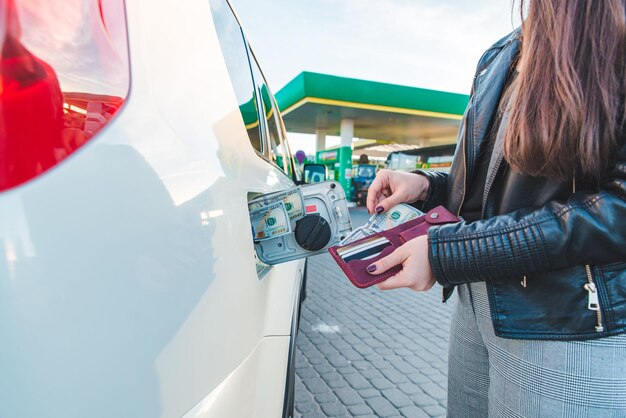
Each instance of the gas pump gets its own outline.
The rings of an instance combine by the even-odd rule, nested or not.
[[[337,149],[325,150],[316,152],[316,163],[326,165],[328,176],[327,180],[334,180],[339,182],[345,191],[346,199],[350,202],[353,198],[352,169],[352,155],[350,147],[344,147]]]

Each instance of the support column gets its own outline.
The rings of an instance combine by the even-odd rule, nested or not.
[[[321,162],[317,160],[317,156],[320,151],[324,151],[326,148],[326,130],[316,129],[316,133],[315,131],[316,137],[316,163],[320,163]]]
[[[326,149],[326,130],[316,129],[315,133],[316,135],[316,152],[318,152]]]
[[[352,176],[352,144],[354,136],[354,120],[350,119],[342,119],[340,127],[341,144],[339,150],[338,156],[339,170],[339,181],[345,191],[347,200],[352,200],[352,184],[351,180]]]

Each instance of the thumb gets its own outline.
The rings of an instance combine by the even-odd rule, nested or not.
[[[380,214],[381,213],[386,212],[398,204],[403,203],[402,199],[399,194],[395,193],[390,196],[380,201],[376,207],[376,213]]]
[[[402,264],[407,258],[407,254],[402,250],[402,246],[388,255],[371,264],[367,268],[367,270],[370,274],[377,275],[384,273],[390,269],[394,267]]]

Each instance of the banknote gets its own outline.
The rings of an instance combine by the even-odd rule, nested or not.
[[[406,204],[398,204],[385,213],[372,215],[366,224],[353,230],[352,233],[342,240],[339,245],[344,246],[360,239],[394,227],[423,215],[423,212]]]
[[[362,226],[353,230],[348,236],[341,241],[340,241],[339,245],[342,246],[346,245],[360,239],[373,234],[375,232],[366,229]]]
[[[262,195],[249,202],[249,211],[251,211],[274,204],[278,202],[283,202],[288,214],[290,221],[296,221],[304,217],[305,213],[305,206],[299,186],[291,189],[274,193]]]
[[[376,214],[372,216],[366,225],[368,228],[376,232],[379,232],[390,229],[423,215],[423,212],[407,204],[400,204],[395,206],[386,212],[381,214]]]
[[[257,241],[273,238],[290,233],[291,231],[291,226],[286,208],[282,200],[278,202],[270,205],[255,209],[250,212],[250,218],[253,230],[254,240]]]

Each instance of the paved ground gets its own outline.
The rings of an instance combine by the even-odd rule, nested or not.
[[[307,290],[307,298],[303,306],[300,328],[297,344],[296,417],[308,418],[329,417],[445,417],[446,400],[447,338],[451,306],[440,302],[441,288],[437,286],[427,293],[417,293],[407,290],[382,292],[375,288],[361,290],[353,287],[328,254],[309,258]],[[353,225],[362,225],[367,219],[365,209],[352,209]]]

